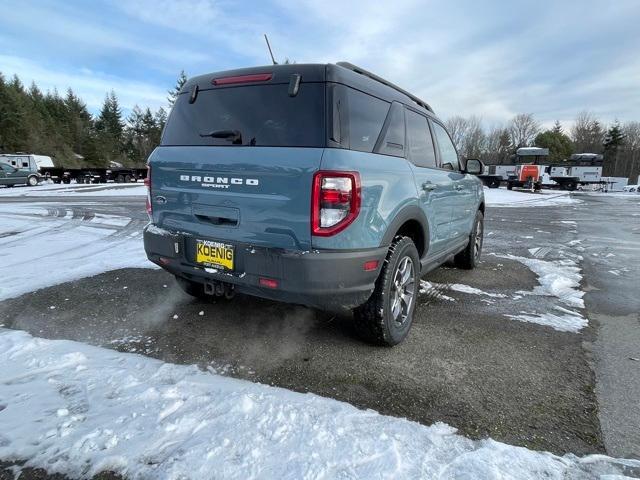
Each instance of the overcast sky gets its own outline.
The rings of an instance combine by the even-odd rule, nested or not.
[[[166,0],[94,1],[27,1],[1,0],[0,5],[0,71],[7,77],[17,73],[27,85],[33,80],[43,89],[72,87],[95,113],[108,90],[114,89],[126,110],[138,103],[156,108],[166,103],[166,94],[182,68],[190,75],[268,63],[268,54],[261,34],[268,33],[277,59],[290,58],[298,63],[350,61],[374,72],[426,99],[441,117],[479,115],[487,125],[503,123],[517,113],[530,111],[547,126],[557,119],[568,124],[580,110],[589,109],[605,122],[640,119],[640,0],[418,1],[396,0],[378,3],[343,0],[286,0],[241,2],[209,0],[184,1]]]

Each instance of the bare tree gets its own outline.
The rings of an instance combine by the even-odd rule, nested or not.
[[[466,118],[459,116],[450,117],[446,122],[447,129],[452,139],[452,140],[458,151],[461,151],[463,147],[463,141],[466,133],[468,122]]]
[[[511,142],[515,148],[524,147],[532,145],[535,138],[541,129],[533,114],[518,114],[512,119],[508,128]]]
[[[482,127],[482,122],[480,118],[475,116],[472,116],[467,119],[467,126],[462,145],[461,153],[464,158],[480,158],[484,149],[486,140],[486,135]]]
[[[459,116],[455,116],[446,121],[447,128],[458,151],[463,158],[480,158],[484,147],[485,135],[482,125],[482,121],[479,117],[473,116],[466,118]]]
[[[582,111],[577,116],[571,131],[571,138],[574,144],[574,151],[577,153],[603,153],[603,142],[605,134],[605,130],[593,114],[587,111]]]
[[[493,126],[485,136],[485,143],[482,157],[480,158],[488,164],[506,164],[514,149],[511,143],[509,130],[501,126]]]

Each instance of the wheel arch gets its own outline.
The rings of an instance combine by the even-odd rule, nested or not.
[[[422,209],[415,205],[410,205],[401,210],[387,228],[382,240],[381,246],[390,245],[395,237],[400,234],[411,238],[416,246],[419,254],[420,258],[424,258],[429,249],[429,224],[426,216]]]

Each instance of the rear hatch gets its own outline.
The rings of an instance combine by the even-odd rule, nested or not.
[[[320,166],[325,140],[325,90],[323,82],[300,83],[297,93],[291,96],[289,75],[283,78],[265,74],[258,82],[235,75],[232,82],[200,88],[196,92],[194,87],[179,95],[166,125],[161,144],[150,157],[153,222],[162,227],[190,233],[206,239],[246,243],[251,245],[302,250],[311,249],[310,217],[312,177]]]

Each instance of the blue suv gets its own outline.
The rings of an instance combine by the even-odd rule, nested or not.
[[[194,77],[185,84],[171,111],[160,144],[149,157],[147,210],[151,220],[143,235],[148,258],[172,274],[186,292],[196,297],[231,296],[236,292],[328,310],[353,309],[356,326],[373,343],[392,346],[405,339],[413,320],[421,276],[452,258],[460,268],[474,268],[482,250],[484,201],[482,185],[475,175],[483,169],[478,159],[461,163],[447,130],[426,102],[364,69],[343,62],[336,64],[279,65],[222,72]]]

